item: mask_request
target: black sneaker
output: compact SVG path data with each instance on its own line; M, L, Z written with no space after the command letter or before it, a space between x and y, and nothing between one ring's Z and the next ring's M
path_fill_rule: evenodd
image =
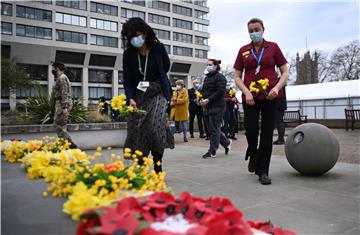
M207 159L212 158L216 158L216 155L212 155L212 154L208 152L202 156L202 158Z
M268 185L272 183L271 179L267 174L263 173L259 176L259 179L260 183L264 185Z
M255 172L256 166L256 161L255 157L250 157L250 159L248 165L248 171L251 173Z
M230 138L229 140L229 144L228 145L225 149L225 154L226 156L231 149L232 140Z
M194 138L194 135L192 134L191 133L190 138Z
M275 141L272 143L275 145L282 145L286 142L283 140L279 139Z
M203 134L200 134L199 138L205 138L207 137Z
M184 137L184 142L188 142L188 141L187 137Z

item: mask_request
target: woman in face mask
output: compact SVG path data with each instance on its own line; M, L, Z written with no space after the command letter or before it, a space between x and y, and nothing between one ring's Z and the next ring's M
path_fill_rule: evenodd
M247 25L251 43L240 48L234 65L235 71L235 79L237 86L242 90L242 100L244 111L244 122L248 146L245 159L251 158L248 165L248 170L259 176L260 183L265 185L271 184L271 180L269 176L269 168L272 151L272 141L276 103L276 99L284 95L279 92L286 83L288 78L288 69L286 60L278 45L273 42L267 41L263 38L264 28L263 20L252 18ZM258 143L259 127L259 117L261 113L261 128L260 143ZM277 77L275 66L279 67L281 74L280 78ZM242 80L244 71L244 80Z
M184 81L180 79L176 81L176 89L173 93L171 100L171 107L172 105L171 114L171 119L175 121L176 122L178 122L181 127L183 134L184 142L188 142L187 135L187 130L189 115L189 97L187 89L185 87Z
M221 130L220 127L223 117L225 105L224 97L224 93L226 89L226 78L219 72L220 68L219 61L214 59L208 59L207 66L204 72L206 76L203 83L202 91L203 99L199 102L203 106L204 112L204 118L205 124L210 135L210 146L208 152L201 156L205 159L212 158L216 157L216 153L219 145L219 142L225 149L225 154L228 154L230 147L231 142L225 135Z
M127 136L124 147L134 150L140 150L145 156L152 155L154 160L154 168L156 172L162 172L162 167L161 163L165 148L174 148L174 139L167 122L167 113L168 101L170 101L172 90L167 74L170 68L170 61L166 50L164 46L157 38L152 28L140 18L136 17L130 19L123 24L121 35L125 50L123 56L123 66L124 88L128 104L136 109L146 110L147 114L141 115L135 112L129 114L127 128ZM139 163L142 164L142 159L139 159ZM155 163L160 162L160 164Z

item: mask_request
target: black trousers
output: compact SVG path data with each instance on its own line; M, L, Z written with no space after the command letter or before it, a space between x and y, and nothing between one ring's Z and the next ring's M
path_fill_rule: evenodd
M246 153L246 157L256 158L256 168L255 173L258 174L264 173L268 175L269 171L270 162L272 151L272 141L274 125L275 115L276 101L272 100L255 100L255 105L251 106L243 103L244 111L244 123L248 145ZM259 129L259 118L261 114L261 125ZM260 129L261 130L260 137L260 144L258 138Z
M218 112L220 113L216 113L204 116L205 124L210 134L210 146L208 152L212 154L213 155L215 155L220 143L225 149L230 143L230 141L221 130L221 125L223 114L223 112Z
M190 110L189 113L189 131L192 136L194 133L193 131L195 115L197 118L199 131L201 136L204 135L203 118L203 114L202 110Z
M235 134L235 110L233 109L228 109L228 110L224 112L224 125L223 130L226 136L234 136Z
M284 116L284 110L276 109L275 114L275 128L277 128L278 135L278 139L280 140L284 140L285 130L285 125L283 120Z

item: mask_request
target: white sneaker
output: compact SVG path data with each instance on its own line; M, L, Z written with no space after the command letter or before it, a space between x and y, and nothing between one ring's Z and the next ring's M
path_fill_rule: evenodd
M230 138L229 141L230 141L228 145L225 149L225 155L229 154L228 153L231 149L232 140Z

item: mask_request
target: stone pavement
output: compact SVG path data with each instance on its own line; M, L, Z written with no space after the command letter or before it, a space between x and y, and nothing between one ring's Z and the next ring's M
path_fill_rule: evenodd
M182 143L180 134L175 136L177 144L175 150L166 150L163 165L164 169L167 173L166 181L176 194L185 191L190 191L193 195L206 197L215 196L224 196L229 198L245 215L248 220L270 220L275 224L295 231L299 234L335 234L356 235L360 234L360 170L358 164L353 164L338 162L332 170L320 177L306 177L299 174L289 165L283 154L279 155L275 148L270 168L270 175L273 181L272 185L264 186L259 183L256 176L247 172L247 164L244 160L245 147L239 144L244 142L241 138L233 143L233 149L229 155L224 155L224 150L220 147L216 159L202 159L201 155L207 151L208 141L197 139L190 139L190 143ZM11 164L2 162L1 170L2 182L2 198L1 202L2 210L1 226L3 235L32 234L40 235L44 234L59 235L75 234L76 223L71 221L67 215L61 211L65 198L44 198L40 196L47 186L43 180L34 181L26 178L24 169L18 164ZM359 131L343 133L358 136ZM340 144L340 154L344 153L344 146ZM121 153L121 149L113 149L112 152ZM359 159L359 151L352 154ZM106 153L107 149L103 155L111 155Z

